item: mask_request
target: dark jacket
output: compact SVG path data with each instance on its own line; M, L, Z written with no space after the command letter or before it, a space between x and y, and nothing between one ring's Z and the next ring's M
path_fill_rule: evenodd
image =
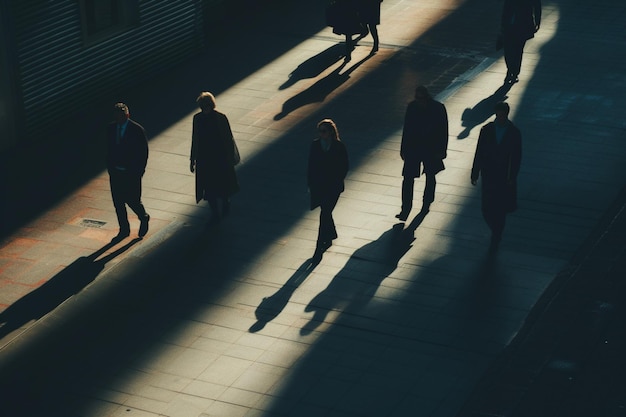
M107 168L110 172L120 168L124 169L126 172L140 175L144 174L147 163L148 155L148 143L146 134L144 128L139 124L134 121L129 119L123 137L117 142L117 123L113 122L107 128Z
M425 173L435 174L445 168L443 162L447 155L448 135L448 123L447 112L443 104L431 99L425 107L420 106L416 101L409 103L406 111L400 152L404 162L402 176L415 178L420 176L422 163Z
M309 153L307 178L311 201L311 210L319 206L323 200L331 196L336 196L343 192L345 188L344 183L345 178L349 169L349 163L347 150L343 142L332 140L329 151L323 151L320 139L316 139L311 143Z
M191 154L190 159L196 162L196 202L209 197L227 197L238 191L239 187L234 166L237 162L235 158L235 143L229 122L226 115L216 110L208 112L200 112L194 115L193 122Z
M504 206L507 211L512 211L516 206L517 177L520 169L522 153L521 140L521 131L510 121L500 144L497 143L496 136L495 122L490 122L481 129L474 158L471 174L472 181L477 181L480 175L482 179L483 204L494 207Z
M541 7L541 0L506 0L503 9L501 20L501 33L507 38L517 40L526 40L534 38L535 28L540 25L542 12Z

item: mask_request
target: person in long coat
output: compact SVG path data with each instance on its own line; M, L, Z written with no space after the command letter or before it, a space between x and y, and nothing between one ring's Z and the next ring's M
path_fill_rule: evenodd
M380 23L380 8L383 0L357 0L357 6L359 19L363 26L360 36L356 39L360 40L365 37L369 32L372 36L373 42L372 54L377 52L379 48L379 37L377 27Z
M326 23L333 28L333 33L340 35L345 35L345 62L351 61L351 53L354 48L354 44L353 35L364 33L364 27L361 22L359 16L358 0L335 0L326 8Z
M447 157L448 134L448 118L445 106L432 98L425 86L416 86L414 101L410 102L406 110L401 144L400 155L403 160L402 204L401 211L396 217L402 221L406 220L412 208L414 189L414 179L420 177L421 173L425 173L426 181L424 192L422 212L427 212L435 196L436 174L445 169L443 161Z
M143 126L131 119L128 106L123 103L116 103L114 107L114 121L107 126L107 169L109 174L111 192L119 226L119 232L112 241L120 241L130 235L130 226L127 215L126 204L130 207L138 217L140 221L138 236L143 238L148 231L150 217L141 201L142 191L142 178L145 172L149 153L147 137Z
M522 140L520 130L508 118L510 108L507 103L501 102L495 105L496 119L482 127L478 140L471 173L471 184L476 185L480 176L482 180L482 214L492 233L491 240L491 249L496 249L501 240L507 214L516 210L517 206L517 177L520 170L522 154Z
M346 147L340 139L336 125L332 119L324 119L318 123L317 127L319 136L311 143L309 152L307 178L310 195L310 210L320 207L320 220L316 248L314 258L321 259L322 253L332 245L332 241L338 237L332 214L341 193L345 190L344 180L349 169L349 161Z
M542 12L541 4L541 0L505 0L501 17L501 37L504 50L504 56L507 69L507 74L505 78L505 83L513 84L519 81L518 76L520 72L524 47L527 40L531 39L540 28Z
M230 212L230 196L237 192L239 188L235 167L238 162L239 156L227 116L216 109L215 97L209 92L202 92L196 100L201 110L193 118L192 142L190 160L190 171L195 174L195 194L197 203L204 199L209 202L211 209L211 218L209 224L215 224ZM221 210L217 201L221 200Z

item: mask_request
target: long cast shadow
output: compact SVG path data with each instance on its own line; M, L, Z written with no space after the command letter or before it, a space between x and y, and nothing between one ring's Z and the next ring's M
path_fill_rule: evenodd
M126 251L142 239L136 238L106 256L99 258L105 252L115 246L117 242L110 242L90 255L79 258L41 286L15 302L0 314L0 339L10 333L24 325L30 321L39 319L60 305L70 297L78 293L95 279L104 268L107 262Z
M294 71L289 74L288 79L279 88L279 90L287 89L301 80L314 78L321 74L326 69L333 65L343 57L345 49L345 45L340 44L336 44L321 52L301 63Z
M323 102L329 94L338 88L350 78L350 74L356 70L361 65L373 56L371 53L351 66L345 72L341 71L347 66L347 62L343 62L340 66L305 90L287 100L283 105L282 111L274 116L274 120L280 120L295 110L309 104Z
M487 119L494 115L494 108L495 104L506 99L508 91L511 89L511 84L507 83L498 88L492 95L482 100L473 107L465 109L462 114L461 119L462 125L465 129L458 135L457 139L464 139L468 137L472 129L479 125L484 124Z
M262 301L255 311L257 322L250 327L249 332L254 333L263 329L267 323L277 317L287 304L295 291L306 279L312 272L319 263L316 259L310 258L303 263L277 292L268 297L264 297Z
M356 250L351 256L346 264L337 274L326 288L312 299L306 307L304 312L314 312L313 317L302 327L300 334L308 335L324 322L331 310L352 310L364 305L373 297L382 281L386 278L397 268L399 260L409 251L415 238L411 229L404 230L404 225L400 223L387 230L377 239Z

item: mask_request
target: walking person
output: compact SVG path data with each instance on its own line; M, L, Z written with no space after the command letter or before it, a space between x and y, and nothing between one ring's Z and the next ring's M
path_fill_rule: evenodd
M414 191L414 179L420 177L421 173L425 173L426 181L424 192L422 212L426 213L434 200L436 183L436 174L445 169L443 161L447 157L448 134L448 118L445 106L432 98L426 87L421 85L416 87L414 100L408 105L405 115L404 125L401 144L400 155L403 161L402 203L401 212L395 217L403 221L407 219L412 208Z
M517 207L517 177L520 169L522 152L521 137L521 132L508 118L510 107L506 102L500 102L495 105L495 120L485 125L481 130L478 140L471 173L471 185L476 185L480 175L482 179L482 214L492 233L490 250L496 250L502 238L507 213L515 211Z
M196 101L201 110L193 116L192 140L190 162L190 171L195 174L195 194L197 204L202 200L208 201L211 209L211 215L208 226L214 225L230 213L230 197L240 189L234 166L239 162L239 155L227 116L216 109L216 100L211 92L201 92Z
M363 25L361 34L355 41L355 43L362 39L370 33L373 39L373 47L371 53L373 54L377 52L379 48L379 37L377 27L380 23L380 8L383 0L357 0L357 8L360 22Z
M333 33L345 36L345 62L351 61L351 55L355 44L353 39L353 35L360 34L364 32L363 26L360 21L357 0L333 0L326 9L326 23L333 28Z
M542 11L541 6L541 0L505 0L501 18L501 32L500 36L504 50L504 56L507 69L507 74L505 78L505 83L511 84L519 82L518 76L520 72L524 47L527 40L531 39L540 27Z
M128 106L123 103L115 103L114 108L114 121L107 127L107 168L109 175L111 192L119 226L119 233L112 240L119 241L130 235L130 225L128 219L126 205L130 207L138 217L140 221L138 236L142 238L148 233L150 217L141 201L142 191L142 178L146 168L148 157L148 142L144 128L138 123L131 119Z
M324 251L332 245L332 241L338 237L332 214L340 195L345 190L344 181L349 169L349 161L346 147L340 139L336 125L332 119L324 119L318 123L317 128L319 137L311 143L309 152L307 180L310 194L310 210L320 207L320 221L314 259L319 261Z

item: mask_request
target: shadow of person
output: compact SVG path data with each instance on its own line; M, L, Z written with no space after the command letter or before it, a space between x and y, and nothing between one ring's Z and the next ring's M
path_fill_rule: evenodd
M350 74L366 61L374 55L370 54L365 57L351 66L348 70L341 72L347 65L345 61L338 67L330 73L306 89L289 99L283 104L282 111L274 116L274 120L280 120L289 114L293 111L306 105L319 102L323 102L330 93L339 87L350 78Z
M461 117L462 125L465 129L456 137L459 139L464 139L468 137L472 129L477 126L484 123L488 118L495 114L494 109L495 104L506 99L507 98L507 94L511 87L511 84L505 84L500 87L490 96L482 100L472 108L468 108L464 110Z
M88 256L79 258L45 283L40 287L24 296L15 302L0 314L0 339L32 320L37 320L53 310L73 295L79 292L95 279L102 270L107 262L124 252L142 239L137 238L100 259L96 259L111 248L115 246L116 242L112 241Z
M268 297L264 297L262 301L255 311L257 322L250 327L249 332L254 333L263 329L265 325L279 315L289 301L295 291L307 278L319 263L311 258L303 263L277 292Z
M294 71L289 74L288 79L279 88L280 91L288 88L301 80L305 79L314 78L321 74L325 70L340 60L345 54L345 46L340 44L336 44L301 63Z
M303 327L300 331L301 335L307 335L314 331L325 319L332 310L357 311L373 297L382 281L396 269L399 261L410 249L415 238L411 230L404 230L404 225L399 223L383 233L378 239L367 244L355 251L346 264L337 274L326 288L312 299L310 303L305 307L305 312L314 312L313 317Z

